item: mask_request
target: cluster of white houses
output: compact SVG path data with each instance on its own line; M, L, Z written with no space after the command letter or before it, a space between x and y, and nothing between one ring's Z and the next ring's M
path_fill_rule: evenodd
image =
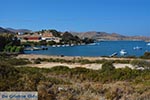
M46 42L51 41L56 41L54 42L59 43L61 39L61 38L53 36L53 34L51 33L44 33L42 34L36 33L32 34L18 34L17 36L21 41L22 42L39 42L43 40L48 41Z

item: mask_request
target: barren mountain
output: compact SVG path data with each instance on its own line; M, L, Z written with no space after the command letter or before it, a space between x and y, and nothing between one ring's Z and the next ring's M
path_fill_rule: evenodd
M3 33L15 33L4 28L0 27L0 34Z
M120 34L114 33L99 32L94 31L91 31L87 32L79 32L81 33L74 32L70 32L74 35L76 35L80 37L81 38L89 38L99 40L139 40L150 41L150 37L140 36L125 36Z
M25 32L30 33L31 31L32 30L24 29L17 29L9 28L5 28L8 30L15 33L27 33Z

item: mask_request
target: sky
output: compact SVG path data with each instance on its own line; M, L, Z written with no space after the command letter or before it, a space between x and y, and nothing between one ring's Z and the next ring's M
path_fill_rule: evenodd
M132 36L136 35L141 36L150 36L150 0L0 0L0 27L8 28L9 27L19 29L29 29L35 31L37 31L43 29L55 29L59 31L73 31L78 32L95 31L113 33L118 33L124 35Z

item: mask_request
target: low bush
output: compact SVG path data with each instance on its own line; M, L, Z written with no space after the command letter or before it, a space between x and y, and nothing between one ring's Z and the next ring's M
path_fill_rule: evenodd
M41 64L41 60L37 59L35 61L34 59L34 64Z
M143 56L139 57L145 59L150 59L150 52L145 52Z
M102 69L100 70L105 71L109 71L107 72L114 70L116 68L113 66L113 62L111 61L107 61L109 62L104 62L102 65Z
M139 68L137 67L142 67L146 69L149 69L150 68L149 64L150 66L150 62L143 60L133 60L129 63L136 67Z
M150 71L148 70L138 70L127 68L129 67L123 68L115 69L113 65L114 61L104 61L102 67L102 69L98 70L93 70L80 67L74 68L71 69L66 66L56 66L52 68L48 69L44 68L24 67L12 67L15 66L20 62L23 61L29 61L26 59L22 59L4 58L0 58L0 91L38 91L40 95L40 100L45 100L46 96L49 100L51 99L54 100L60 98L65 98L65 100L69 99L72 100L77 100L81 98L84 100L88 99L87 98L91 99L95 97L96 97L95 100L96 100L102 96L105 96L105 98L110 99L123 99L123 97L127 97L127 99L131 99L131 94L132 96L141 97L138 95L147 96L148 98L150 91L149 92L150 87ZM134 62L135 64L139 64L139 60ZM44 59L36 59L40 61L46 60ZM42 88L41 84L47 85L43 87ZM15 61L14 60L18 61L19 62L11 63ZM140 64L143 64L143 62L141 63L140 61Z

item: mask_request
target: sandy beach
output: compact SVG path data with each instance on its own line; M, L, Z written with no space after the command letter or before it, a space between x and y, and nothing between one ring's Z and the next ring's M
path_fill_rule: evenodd
M82 67L85 68L96 70L101 69L102 65L103 64L95 64L97 63L87 64L75 63L69 64L71 63L67 64L69 63L52 62L43 62L40 64L30 64L27 66L31 67L46 68L51 68L57 66L66 66L70 68ZM71 60L80 58L85 59L87 59L91 61L94 60L104 60L102 59L109 60L131 60L133 59L125 58L116 58L100 57L72 57L64 56L66 57L54 56L42 55L26 54L20 54L22 55L18 55L17 58L26 58L30 60L40 58L44 58L48 59L51 58L55 59L59 58L60 59ZM119 63L115 63L113 64L115 68L123 68L128 67L132 69L135 69L133 68L135 67L130 64L123 64Z
M29 60L33 59L42 58L46 58L47 59L51 58L58 59L56 58L68 60L76 59L80 58L81 59L86 59L91 61L96 60L104 60L102 59L109 60L134 60L131 58L119 58L105 57L89 57L75 56L63 56L65 57L58 56L54 56L44 55L30 54L21 54L16 57L18 58L28 58Z
M45 62L47 63L35 64L30 64L27 66L31 67L46 68L51 68L57 66L66 66L70 68L74 68L79 67L90 69L97 70L101 69L102 65L103 64L74 64L60 63L49 63ZM132 69L134 69L134 67L130 64L114 64L114 67L117 68L123 68L128 67Z

